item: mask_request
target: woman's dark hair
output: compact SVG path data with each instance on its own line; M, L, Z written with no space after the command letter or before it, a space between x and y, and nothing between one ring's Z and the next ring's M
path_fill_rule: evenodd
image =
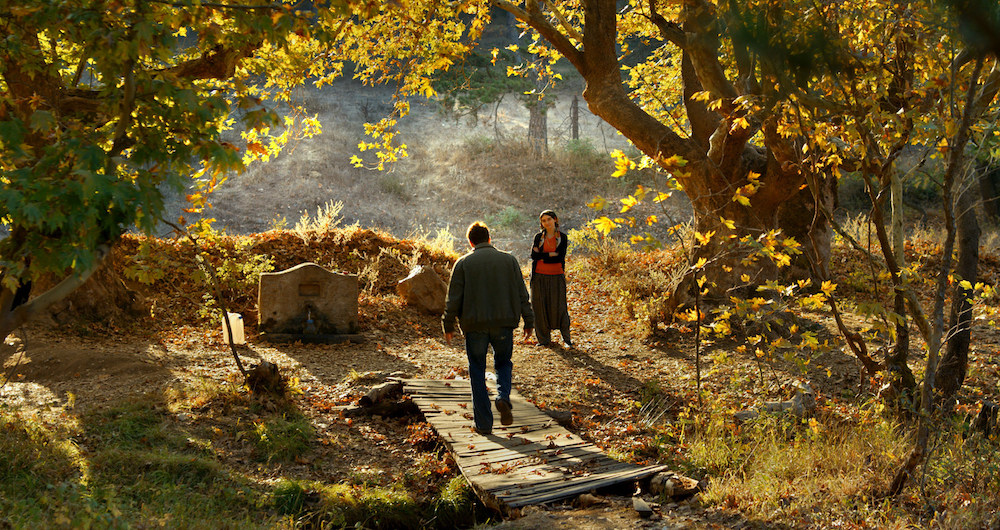
M546 210L541 212L539 216L540 221L543 216L547 216L552 217L555 221L555 227L559 229L559 222L558 217L553 210ZM540 224L540 228L544 231L544 226Z
M467 231L467 239L474 245L479 245L477 244L488 242L490 238L489 230L487 226L479 220L470 225Z

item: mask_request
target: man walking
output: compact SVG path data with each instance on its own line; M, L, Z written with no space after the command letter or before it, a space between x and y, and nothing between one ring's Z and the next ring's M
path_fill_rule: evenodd
M497 250L492 246L488 226L478 221L469 226L467 237L473 250L457 260L452 271L443 323L446 341L450 344L454 335L456 318L465 337L473 398L475 429L480 434L492 433L493 419L485 377L488 350L491 345L494 352L494 364L498 382L498 396L495 402L503 426L513 424L511 401L513 336L520 320L524 321L523 335L525 339L531 335L534 323L534 316L518 262L511 254Z

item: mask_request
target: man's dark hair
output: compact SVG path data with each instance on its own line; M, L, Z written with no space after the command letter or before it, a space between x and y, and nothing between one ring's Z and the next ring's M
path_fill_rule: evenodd
M471 244L476 245L488 242L490 238L489 229L482 221L476 221L470 225L467 231L467 237Z

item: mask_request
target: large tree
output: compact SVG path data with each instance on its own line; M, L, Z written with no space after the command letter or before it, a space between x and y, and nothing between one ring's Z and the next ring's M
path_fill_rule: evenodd
M401 95L429 92L428 74L449 65L452 57L468 51L463 41L480 33L484 18L473 7L418 0L402 5L337 0L305 2L290 1L94 0L0 0L0 208L3 237L0 241L0 337L9 332L76 288L94 271L111 246L129 226L151 229L162 216L164 188L195 189L190 196L194 210L205 205L207 192L251 161L272 155L285 138L278 106L294 88L308 80L320 85L341 74L348 60L355 76L367 82L395 82ZM406 148L392 142L389 119L370 128L383 161ZM30 286L46 273L65 278L52 289L26 296ZM406 113L405 103L400 99L396 114Z
M718 255L730 235L754 238L779 229L816 253L821 262L830 255L826 221L815 214L817 201L832 206L832 181L827 175L811 172L804 160L802 135L783 115L789 91L798 82L809 83L813 68L819 73L830 68L827 64L801 65L802 72L789 72L790 60L762 50L768 47L811 46L815 43L771 42L766 34L781 28L783 15L796 9L795 1L766 4L698 1L674 2L631 2L623 8L613 0L588 0L558 5L531 1L516 4L500 0L493 3L513 14L553 50L572 64L587 83L583 95L592 111L620 131L644 154L675 177L694 205L698 231L717 235L704 245L699 257ZM734 284L726 278L740 278L740 258L745 254L738 253L708 272L724 289ZM741 271L756 275L763 264L757 263ZM643 50L643 55L629 54L633 47ZM807 47L805 54L820 53ZM812 193L805 185L815 183ZM763 272L773 278L773 269Z
M927 111L947 104L939 83L961 82L971 63L965 62L954 72L948 70L961 45L955 38L959 24L941 2L817 2L796 0L733 2L729 1L587 0L561 3L495 0L491 3L511 13L536 36L536 53L567 59L586 81L584 97L592 111L619 130L652 162L674 177L694 205L698 232L712 235L693 258L717 256L735 241L749 242L775 230L798 241L804 252L791 269L793 275L817 274L815 268L824 269L829 256L831 230L825 214L833 210L836 180L843 170L864 172L885 183L901 153L934 135L925 131L943 130L949 119ZM707 272L723 294L746 272L774 278L775 269L758 262L740 267L745 253L737 249ZM980 113L973 126L989 114Z
M927 348L927 366L919 400L922 405L916 445L892 483L891 493L898 493L926 450L931 429L936 375L943 377L945 395L953 395L963 382L967 360L979 231L976 221L967 148L993 132L1000 75L994 29L999 11L995 2L878 0L822 2L791 0L710 1L706 0L658 1L583 0L565 3L493 1L514 15L574 66L587 83L584 96L592 111L621 131L644 155L674 176L693 203L702 249L692 259L717 257L729 241L751 242L776 228L801 243L813 277L831 281L828 264L834 181L848 170L862 176L871 202L871 220L879 242L876 248L856 247L870 254L872 270L882 269L889 279L889 301L876 316L895 343L883 362L871 358L863 336L837 320L848 343L871 372L887 371L896 388L912 390L916 383L907 365L909 317L915 320ZM913 287L922 281L905 262L899 223L894 237L886 228L889 195L900 193L898 160L910 151L941 159L939 178L946 232L931 308L922 307ZM705 275L724 291L746 277L745 253L734 252ZM952 323L945 327L944 309L951 283ZM630 60L628 50L641 45L645 55ZM944 341L949 345L940 370L937 361ZM958 266L951 257L958 246Z

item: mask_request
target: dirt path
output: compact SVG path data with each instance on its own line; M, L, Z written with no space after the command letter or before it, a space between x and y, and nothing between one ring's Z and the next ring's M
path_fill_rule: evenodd
M295 404L315 425L319 442L303 461L273 466L253 466L236 440L216 440L228 465L264 482L292 475L327 482L345 481L360 474L375 475L377 483L392 484L405 480L408 471L434 457L410 444L411 429L421 418L339 417L337 407L352 403L372 386L391 374L421 378L452 378L466 375L466 360L460 341L444 344L437 318L404 308L383 314L364 332L365 342L328 345L258 343L251 334L248 346L239 350L246 366L265 360L278 364L284 374L297 379ZM638 330L615 310L609 293L582 290L582 282L569 283L575 349L541 347L530 342L515 344L515 387L542 409L573 412L575 431L600 446L617 446L629 438L637 418L634 404L645 388L661 391L663 408L675 411L694 399L691 350L684 335L676 335L669 344L664 340L642 341ZM13 379L0 390L4 402L34 411L53 422L144 395L163 396L172 388L197 387L203 380L226 384L236 379L236 367L219 329L178 328L142 336L105 335L71 336L43 326L34 326L6 347L5 364ZM658 507L655 517L641 520L631 506L631 491L604 493L599 504L583 508L568 503L524 509L520 518L502 523L499 528L575 528L583 530L614 528L738 528L747 523L733 514L707 510L694 499ZM213 410L194 410L176 414L176 421L184 425L216 421ZM824 364L842 363L841 383L851 384L852 361L838 358ZM718 367L705 383L725 382L727 371L738 367Z

